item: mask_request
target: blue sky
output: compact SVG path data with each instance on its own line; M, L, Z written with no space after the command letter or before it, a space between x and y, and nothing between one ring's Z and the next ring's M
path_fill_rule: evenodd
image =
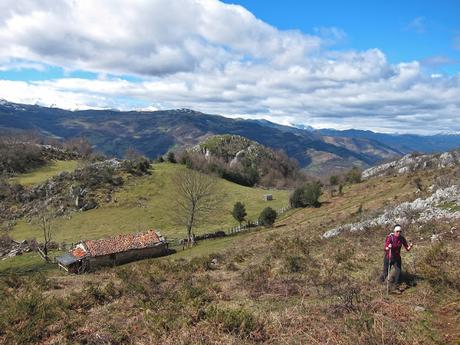
M460 0L416 0L389 0L385 1L367 0L345 0L312 1L290 0L277 1L245 0L243 1L225 1L229 3L236 3L242 5L253 13L259 18L281 29L290 30L300 30L306 33L315 34L315 29L334 27L343 31L346 36L338 46L343 49L365 50L372 48L377 48L383 50L391 63L416 60L424 61L436 56L443 56L452 60L443 65L431 65L427 67L446 73L455 73L460 71L460 46L455 49L455 44L460 45L456 40L460 35Z
M434 133L442 131L460 131L460 1L286 1L150 0L81 0L77 1L53 0L2 0L0 7L0 97L13 102L55 106L70 109L106 108L147 110L185 108L232 117L261 118L283 124L298 124L341 129L355 128L386 132Z

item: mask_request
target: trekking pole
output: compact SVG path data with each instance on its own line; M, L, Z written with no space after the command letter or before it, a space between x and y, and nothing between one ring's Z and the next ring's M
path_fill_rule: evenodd
M390 280L391 262L391 247L389 247L388 256L388 263L387 280L387 295L389 295L389 294L390 286L389 288L390 282L389 284Z

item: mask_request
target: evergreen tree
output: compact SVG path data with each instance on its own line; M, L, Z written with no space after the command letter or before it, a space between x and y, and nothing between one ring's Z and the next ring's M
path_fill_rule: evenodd
M277 217L277 214L275 210L274 210L270 207L266 207L261 213L259 217L259 224L263 225L268 227L273 225Z
M243 221L244 221L247 215L247 213L245 209L245 205L244 204L240 202L236 202L234 205L232 212L232 215L239 224L241 228L241 225Z

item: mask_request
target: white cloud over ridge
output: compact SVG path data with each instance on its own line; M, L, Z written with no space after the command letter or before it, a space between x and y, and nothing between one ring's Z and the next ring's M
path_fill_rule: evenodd
M460 130L460 76L427 75L418 61L390 65L379 48L362 51L333 51L330 39L342 39L346 34L336 28L316 30L316 35L307 35L298 31L281 31L261 21L241 6L225 4L215 0L151 0L49 1L6 1L0 3L0 71L8 66L37 66L48 65L118 76L97 80L70 78L27 82L0 80L0 96L11 101L52 105L67 108L108 107L124 109L149 105L155 108L178 108L187 107L204 112L234 116L266 118L279 123L304 123L319 127L352 128L365 128L384 131L417 132L429 133L445 130ZM137 76L141 81L128 81L123 75Z

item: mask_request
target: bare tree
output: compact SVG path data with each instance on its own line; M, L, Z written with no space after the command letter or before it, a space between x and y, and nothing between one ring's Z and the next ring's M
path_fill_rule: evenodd
M85 138L81 137L79 138L73 138L68 140L64 143L64 147L69 150L78 152L81 155L85 158L89 158L90 156L93 152L92 146L88 140Z
M36 222L40 228L42 233L43 243L43 252L40 252L40 248L38 249L40 253L46 261L50 261L48 255L49 247L53 239L54 231L53 222L56 216L55 210L48 195L48 193L46 190L46 198L38 205L36 213Z
M175 211L177 211L176 219L180 225L185 226L187 233L188 246L192 246L194 242L193 230L196 225L203 221L210 212L214 209L217 202L216 181L215 177L203 174L194 170L187 169L179 171L174 177L173 180L176 190L176 204Z
M52 242L53 234L53 224L52 222L53 218L50 213L45 210L39 215L39 220L42 232L43 232L44 245L43 250L44 256L47 261L49 261L48 254L48 248L51 242Z

